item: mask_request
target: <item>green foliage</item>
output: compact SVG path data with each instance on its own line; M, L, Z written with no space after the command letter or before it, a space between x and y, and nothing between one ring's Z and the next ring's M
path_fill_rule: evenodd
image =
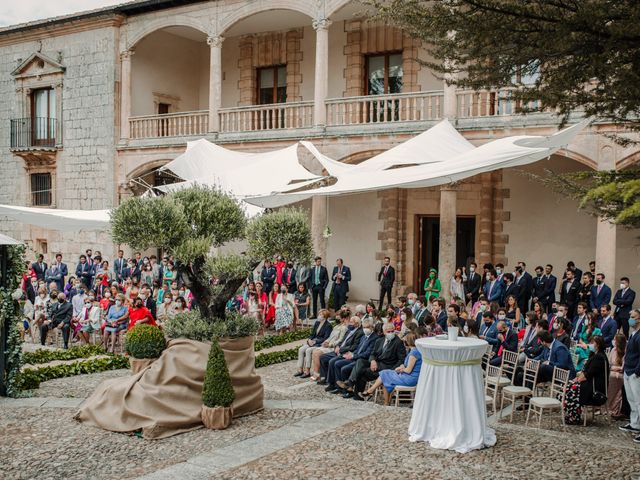
M49 380L83 374L89 374L118 369L129 368L129 360L125 357L121 355L117 355L104 358L87 360L54 366L47 366L35 369L25 369L20 372L17 379L17 386L21 390L35 389L39 387L40 383Z
M24 364L38 364L61 360L70 360L80 358L86 358L99 355L104 355L106 353L103 347L98 345L84 345L73 347L67 350L55 350L39 349L33 352L25 352L23 355L23 360Z
M236 200L219 189L203 186L194 186L194 187L176 192L170 195L182 205L183 211L187 224L191 226L191 234L196 237L205 238L210 238L215 247L236 239L242 238L246 222L244 212Z
M298 348L288 349L288 350L266 353L260 354L256 356L255 361L255 367L259 368L274 364L281 363L288 361L293 360L298 358Z
M111 227L113 240L117 243L125 243L136 249L146 249L153 246L170 250L180 244L189 233L190 228L181 206L171 195L160 197L134 197L126 200L111 212Z
M306 339L311 335L311 328L305 328L303 329L287 332L281 335L271 335L255 341L253 350L258 351L280 345L286 344L295 341Z
M210 349L203 387L202 397L204 405L210 408L217 407L229 407L234 402L235 396L229 372L222 349L217 341L213 341Z
M205 267L205 272L209 275L219 280L220 282L225 283L230 279L239 278L246 278L248 274L252 269L252 262L244 255L229 253L224 253L208 258Z
M621 171L584 171L559 174L547 170L545 175L525 174L530 177L538 180L557 193L577 200L581 209L619 225L631 228L640 228L640 169L630 169Z
M515 87L512 98L517 102L541 101L543 107L556 110L566 117L572 111L583 110L587 116L596 116L639 129L637 120L640 109L639 73L637 59L640 52L640 37L635 33L640 19L639 2L619 1L541 0L533 2L517 0L452 0L435 2L419 0L368 0L377 10L376 16L399 26L406 34L421 39L434 60L424 63L431 69L443 75L458 75L452 81L462 87L478 90L499 87ZM538 75L526 82L521 80L532 75Z
M180 259L181 263L189 264L200 258L206 257L212 245L212 241L211 237L187 237L178 245L173 250L174 257Z
M0 373L4 378L7 395L11 397L19 395L19 389L17 383L17 378L23 364L22 355L22 343L18 327L20 316L19 304L12 298L12 294L15 289L19 288L22 277L22 273L24 266L24 257L25 247L21 245L6 247L7 257L7 263L6 278L0 278L0 329L6 325L10 326L7 335L7 349L5 353L5 371Z
M163 331L166 336L171 339L181 338L185 338L197 341L210 341L213 337L213 324L204 319L199 311L196 309L178 314L173 318L168 319L163 326Z
M255 336L260 328L260 323L254 318L249 316L243 315L238 312L227 312L225 319L218 319L213 325L213 338L221 338L225 337L232 338L237 338L251 336Z
M125 336L125 342L124 346L126 353L132 357L139 359L147 359L158 358L166 347L166 341L163 333L157 326L141 324L133 327Z
M249 224L247 228L247 238L249 245L249 255L255 259L271 258L281 254L285 259L297 261L306 264L310 263L313 255L312 237L307 213L298 208L284 208L274 212L256 217Z

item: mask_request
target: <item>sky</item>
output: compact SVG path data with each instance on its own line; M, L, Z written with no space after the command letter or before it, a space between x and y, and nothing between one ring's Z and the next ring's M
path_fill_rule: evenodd
M128 0L0 0L0 27L74 13L90 10L106 6L124 3Z

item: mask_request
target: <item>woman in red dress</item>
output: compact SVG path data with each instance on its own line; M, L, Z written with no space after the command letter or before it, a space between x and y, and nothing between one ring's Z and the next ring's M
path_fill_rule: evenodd
M274 283L273 288L269 295L269 298L267 312L265 318L265 326L268 327L275 323L275 316L276 312L275 305L278 294L280 290L280 283Z
M261 312L261 317L264 327L268 326L267 321L267 314L268 310L269 302L267 294L263 290L263 284L260 280L255 283L256 293L258 301L258 305Z
M127 330L132 329L135 325L146 324L156 326L156 323L151 313L147 308L143 306L143 300L137 297L134 301L134 306L129 309L129 316L130 322Z

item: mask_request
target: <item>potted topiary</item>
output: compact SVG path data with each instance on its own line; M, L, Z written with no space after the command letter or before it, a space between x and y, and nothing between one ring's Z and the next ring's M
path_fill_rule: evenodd
M224 353L219 343L215 341L211 344L203 386L202 397L203 404L201 412L202 423L208 428L217 430L226 429L231 423L233 415L233 404L235 397L235 393L232 384Z
M142 324L134 326L125 336L125 343L124 345L125 351L130 357L130 364L132 373L135 374L141 371L159 358L166 346L166 341L164 335L160 329L155 326Z

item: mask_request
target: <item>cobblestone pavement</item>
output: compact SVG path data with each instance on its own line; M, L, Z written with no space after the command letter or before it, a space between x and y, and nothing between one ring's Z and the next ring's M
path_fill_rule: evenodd
M36 407L37 399L13 400L7 403L0 402L0 447L5 454L0 464L0 479L115 479L140 477L179 480L183 478L266 479L334 479L462 479L593 478L640 479L640 447L631 442L631 436L617 430L618 422L608 423L599 417L587 427L562 427L558 416L545 419L541 430L524 426L524 414L516 412L513 425L505 419L495 425L498 442L495 447L462 455L452 452L432 449L423 443L408 443L406 431L412 411L406 407L397 409L343 399L326 393L322 387L294 377L295 361L259 369L265 387L266 409L259 414L235 420L231 427L224 431L198 430L158 441L146 441L135 436L111 433L75 422L72 418L77 402L86 397L105 379L128 375L128 369L45 381L36 393L45 406Z

